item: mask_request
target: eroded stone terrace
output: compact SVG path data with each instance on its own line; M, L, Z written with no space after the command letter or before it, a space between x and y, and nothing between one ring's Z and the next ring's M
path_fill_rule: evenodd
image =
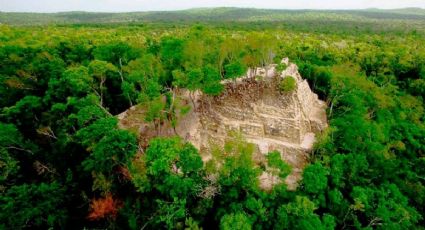
M225 89L223 94L207 101L201 94L196 94L196 108L181 120L176 130L179 135L189 141L200 150L204 161L209 161L211 145L223 146L230 131L236 131L241 133L247 141L257 146L257 154L262 155L275 150L281 152L283 159L292 166L292 172L285 181L290 189L295 189L314 143L316 135L327 127L326 114L326 106L324 102L319 100L317 95L312 92L306 80L302 79L295 64L289 63L287 59L282 60L288 65L287 69L277 74L274 64L266 69L258 68L255 73L261 77L241 77L234 82L230 81L223 82ZM296 79L297 85L295 91L288 93L279 93L278 84L284 77L292 77ZM260 178L261 186L267 190L280 181L267 174L263 174ZM121 124L129 124L134 128L131 123L125 121L137 112L137 108L121 115ZM169 136L175 133L169 128L165 128L160 135ZM143 131L140 123L138 129L144 136L149 129L143 123ZM181 97L189 101L186 94L182 93ZM249 71L246 76L254 76Z

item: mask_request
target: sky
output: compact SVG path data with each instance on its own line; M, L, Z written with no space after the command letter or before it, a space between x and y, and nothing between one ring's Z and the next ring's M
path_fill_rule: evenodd
M151 11L172 10L177 10L202 7L219 7L223 6L277 9L353 9L376 8L390 9L394 8L415 7L425 8L425 0L149 0L56 0L0 0L0 11L13 12L51 12L74 11L109 12Z

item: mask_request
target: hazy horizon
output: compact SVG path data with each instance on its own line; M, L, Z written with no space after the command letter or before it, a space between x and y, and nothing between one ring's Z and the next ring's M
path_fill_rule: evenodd
M167 11L182 10L196 8L235 7L246 8L271 9L283 9L294 10L298 9L321 10L338 10L378 8L379 9L394 9L415 7L418 8L425 8L425 1L421 0L408 0L404 1L390 0L383 0L357 1L353 0L341 2L336 2L329 0L316 1L306 0L301 0L293 2L270 0L264 0L260 2L251 0L242 1L240 0L220 0L216 1L208 0L199 1L185 0L180 0L176 1L170 0L160 0L153 2L142 0L93 0L89 1L79 0L66 0L62 1L52 0L42 0L31 2L24 0L0 0L0 11L7 12L24 12L47 13L74 11L101 12L126 12L149 11Z

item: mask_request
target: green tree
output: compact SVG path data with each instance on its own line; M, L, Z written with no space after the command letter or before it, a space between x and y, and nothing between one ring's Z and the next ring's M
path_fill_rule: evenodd
M220 81L221 81L221 77L219 71L211 66L209 65L208 65L203 68L203 77L204 75L202 86L202 90L206 95L215 96L219 95L223 90L224 88Z
M252 229L252 226L246 214L242 213L234 213L223 216L220 222L220 229L225 230L239 229L244 230L248 230Z
M295 78L291 76L286 76L286 77L282 79L279 85L279 90L283 93L288 93L293 92L296 88L297 84Z
M107 118L102 118L95 121L92 124L77 131L75 135L77 139L82 145L90 150L105 136L110 132L117 128L118 120L114 117L109 117Z
M19 127L25 129L31 130L35 130L38 122L39 124L41 117L41 112L43 108L43 104L41 98L36 96L26 96L17 102L14 106L3 108L2 115L8 120L15 123Z
M189 143L185 143L178 137L172 138L155 138L151 140L144 156L140 159L131 163L130 168L134 184L139 192L146 192L143 194L152 194L150 198L152 207L158 211L152 214L152 221L154 226L166 226L169 228L175 228L183 224L192 212L196 214L198 195L203 189L203 163L197 150Z
M352 207L355 211L364 213L367 217L367 226L384 226L389 229L408 229L416 223L420 217L416 210L410 207L405 196L400 191L396 185L392 184L384 184L381 188L377 189L370 188L354 187L351 196L353 197L354 203Z
M117 68L112 64L105 61L93 60L95 61L90 62L89 67L88 65L89 70L89 74L91 74L98 82L98 87L95 88L95 92L96 92L100 99L100 103L103 107L104 94L105 88L105 83L110 72L115 73L113 72L118 72Z
M123 130L114 130L109 132L104 136L100 140L94 147L93 151L89 157L85 160L83 162L84 169L88 171L92 171L104 173L108 175L115 169L120 166L125 166L129 164L135 154L137 150L137 144L136 137L131 133L127 131Z
M268 170L273 174L271 175L278 176L282 179L286 178L286 176L288 176L291 171L291 167L286 163L283 161L281 156L280 152L276 151L271 151L273 152L269 152L266 157L267 159L267 165L270 169Z
M27 184L17 185L13 186L0 196L0 218L1 222L0 227L7 229L14 228L22 229L23 228L56 228L54 227L61 228L66 226L67 216L67 212L64 207L66 199L65 190L62 185L56 182L51 183Z
M62 75L59 79L53 78L49 80L49 87L46 98L49 101L60 102L65 101L67 97L73 96L78 97L83 97L92 91L93 79L89 74L88 68L82 66L77 67L69 67Z
M245 66L239 61L234 61L230 63L225 65L224 67L225 73L225 78L227 79L231 79L235 80L236 78L241 77L245 75L247 70Z
M121 69L123 65L127 64L131 61L141 56L141 49L127 44L129 43L113 41L115 42L110 42L106 44L102 44L96 47L93 52L95 59L96 59L112 63L114 66L118 66Z
M196 188L201 181L203 163L197 150L190 143L184 143L181 139L177 138L157 138L150 141L149 146L146 152L146 162L147 174L154 188L166 197L171 198L178 198L182 199L188 196L196 194L197 190Z
M166 109L166 100L165 96L162 95L152 100L145 103L147 109L144 120L148 122L153 122L154 125L158 135L162 134L161 133L161 129L163 122L166 118L166 113L165 115Z
M24 159L24 156L32 156L37 149L31 142L26 141L15 125L2 123L0 121L0 181L2 185L0 187L0 191L5 189L14 182L18 181L21 175L19 174L20 170L20 163L19 159Z
M327 187L328 181L327 177L328 173L327 169L324 167L319 163L315 163L315 164L310 165L305 168L303 174L303 190L304 190L309 193L318 194L324 192Z

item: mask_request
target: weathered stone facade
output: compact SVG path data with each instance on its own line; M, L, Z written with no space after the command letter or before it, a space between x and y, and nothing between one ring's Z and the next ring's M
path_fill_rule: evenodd
M302 79L295 64L289 63L284 58L283 62L288 65L287 69L277 74L273 64L266 69L257 68L256 72L261 80L246 77L240 78L235 82L223 82L225 89L223 94L207 102L202 95L197 94L197 110L192 112L182 119L177 128L177 133L190 142L202 152L204 161L209 159L208 151L211 145L223 145L229 131L238 131L245 137L247 141L256 145L259 153L264 154L274 150L281 152L283 159L292 166L293 171L288 177L286 182L290 188L295 188L296 184L300 177L301 172L308 159L308 152L312 149L315 135L327 127L325 107L325 102L319 100L317 95L312 92L306 80ZM278 84L284 77L292 77L297 81L296 89L289 93L281 93L278 88ZM270 175L262 175L260 179L264 188L270 187ZM162 135L172 135L172 131L168 130ZM247 76L253 76L249 72Z

